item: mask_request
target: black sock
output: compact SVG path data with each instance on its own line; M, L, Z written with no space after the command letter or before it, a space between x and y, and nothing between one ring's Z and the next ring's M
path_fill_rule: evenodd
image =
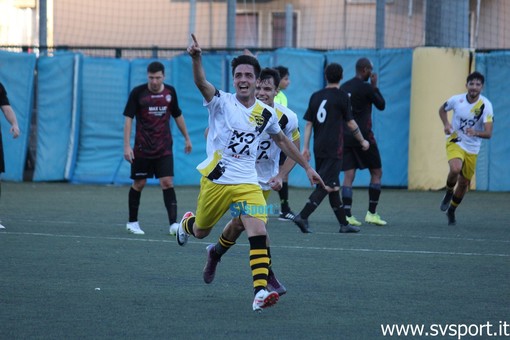
M129 221L130 222L134 222L138 221L138 212L140 203L141 193L140 191L137 191L131 187L128 196Z
M282 188L278 191L280 199L281 208L281 212L284 213L286 213L290 211L290 208L288 202L288 184L287 182L283 182L282 184Z
M347 220L346 219L346 215L343 207L341 198L340 197L339 191L334 191L330 193L329 194L329 200L330 204L339 223L344 226L348 224Z
M324 198L325 198L328 193L324 188L320 187L316 187L316 188L312 193L309 198L309 200L305 205L305 207L301 210L300 214L301 218L306 219L307 219L320 204Z
M191 216L193 217L189 217L182 222L184 230L187 234L195 236L194 234L193 227L195 220L195 216Z
M220 258L224 254L234 245L235 245L235 241L232 241L225 238L223 234L221 234L219 239L215 246L215 251L214 253L219 256L217 257Z
M166 208L169 222L170 225L177 222L177 204L175 191L173 187L166 189L162 190L163 192L164 203Z
M342 187L342 195L343 205L346 216L352 216L351 208L353 199L352 201L353 194L352 187L344 187L346 186Z
M446 192L452 194L454 190L455 184L457 183L448 183L447 181L446 186Z
M379 199L381 191L381 185L379 184L370 183L369 186L369 207L368 209L370 213L375 214Z

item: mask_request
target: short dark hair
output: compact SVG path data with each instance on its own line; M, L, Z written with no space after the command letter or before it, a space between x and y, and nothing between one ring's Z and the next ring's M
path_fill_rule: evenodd
M466 82L467 83L468 83L473 80L478 79L482 84L483 86L485 78L484 77L480 72L476 71L468 75Z
M285 76L289 75L289 69L287 67L283 66L279 65L281 66L276 66L275 68L279 73L280 78L284 78Z
M164 65L160 62L156 61L152 61L147 67L147 72L150 73L156 73L160 71L164 74L165 74L165 69Z
M281 79L279 72L275 69L269 68L265 68L261 70L259 77L258 77L260 81L264 81L268 79L272 78L277 89Z
M241 55L239 56L234 58L231 63L232 71L232 75L234 75L235 69L240 65L245 64L252 65L254 69L255 73L255 77L258 78L260 74L261 70L261 67L258 61L255 57L248 55Z
M326 66L324 73L325 71L325 76L328 83L339 83L343 77L343 69L341 65L337 63L331 63Z
M357 71L362 71L367 67L371 67L372 65L371 61L367 58L363 57L363 58L358 59L355 66Z

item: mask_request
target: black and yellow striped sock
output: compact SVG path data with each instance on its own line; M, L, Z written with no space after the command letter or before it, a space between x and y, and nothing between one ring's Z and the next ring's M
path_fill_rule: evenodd
M462 198L460 198L454 195L452 198L450 205L449 210L453 211L457 210L456 209L460 204L462 200Z
M184 230L187 234L195 236L193 231L193 227L195 220L195 216L191 216L183 221L182 224Z
M256 294L261 290L266 288L267 284L267 280L269 271L269 258L266 243L266 235L261 235L257 236L249 237L250 247L250 265L252 272L254 292Z
M269 259L269 263L268 268L269 268L269 272L271 272L272 266L271 254L270 247L271 246L267 245L267 250Z
M221 256L227 252L234 244L235 246L235 241L231 241L225 238L225 237L222 233L218 241L215 246L215 253Z

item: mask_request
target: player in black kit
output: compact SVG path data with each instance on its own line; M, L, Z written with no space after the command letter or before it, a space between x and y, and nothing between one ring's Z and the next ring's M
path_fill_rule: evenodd
M356 76L343 84L340 88L349 94L351 101L353 116L359 127L362 133L370 141L370 148L366 151L362 151L352 134L346 131L344 135L344 154L343 163L344 179L342 189L342 196L347 219L351 225L358 226L362 224L352 215L351 210L353 197L352 184L354 180L356 169L369 169L371 178L368 190L369 196L369 201L368 210L365 217L365 222L381 226L388 224L382 219L376 211L381 191L382 166L381 159L372 128L372 104L380 111L385 110L385 101L377 86L377 75L373 72L373 66L370 60L366 58L359 58L356 64Z
M338 88L344 72L340 64L332 63L325 68L326 87L312 94L304 118L307 122L305 127L303 155L309 160L310 156L309 144L313 128L314 140L313 149L314 153L316 170L323 179L326 187L317 186L310 196L308 201L299 214L295 216L294 221L303 233L311 232L308 222L308 218L319 205L325 197L329 196L330 204L340 225L339 233L360 232L359 227L348 225L339 192L340 187L339 176L342 167L343 137L344 120L364 151L369 148L369 142L365 140L352 116L349 97L345 92Z

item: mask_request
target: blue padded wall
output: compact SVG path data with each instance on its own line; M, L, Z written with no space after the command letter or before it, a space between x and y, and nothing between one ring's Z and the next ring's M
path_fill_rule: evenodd
M128 60L84 57L83 61L82 102L78 153L75 169L71 181L85 183L113 183L119 168L123 161L123 134L124 118L122 114L128 97L129 75L130 64Z
M37 119L37 148L35 169L33 181L58 181L65 180L65 170L68 160L68 156L72 158L71 142L73 115L73 105L76 101L73 79L75 78L75 60L79 56L71 53L63 53L51 57L41 56L38 60L38 88Z
M146 66L151 60L147 59L130 61L118 59L83 57L79 55L63 53L52 57L42 56L38 59L38 87L37 155L34 181L67 180L84 183L129 183L129 165L123 158L123 134L124 118L122 114L130 89L139 83L146 83ZM281 65L289 67L292 83L286 91L290 107L298 116L302 132L305 123L302 118L307 107L310 95L324 86L323 69L326 62L339 62L344 68L344 81L354 76L354 64L359 57L368 56L374 63L374 69L379 75L379 86L387 102L386 110L379 112L374 109L374 129L383 161L383 185L402 187L407 186L407 176L412 50L362 50L319 52L294 49L280 49L273 52L265 52L257 55L262 67ZM510 97L506 96L503 84L510 75L510 52L476 53L476 68L486 76L484 93L493 103L495 115L493 138L484 141L478 159L476 178L477 190L510 191L510 179L505 175L510 162L510 145L506 140L505 132L510 126L510 116L503 113L510 104ZM198 185L200 176L195 168L205 157L205 141L203 133L208 123L207 111L204 107L202 96L194 84L190 57L184 54L162 62L166 65L166 82L175 86L193 144L193 153L184 155L182 137L176 126L172 124L174 139L175 185ZM17 115L22 135L16 141L10 137L8 121L0 114L6 162L6 170L3 180L22 181L28 146L30 122L32 109L36 56L31 54L0 52L0 81L6 86L11 103ZM208 80L219 89L232 92L230 62L233 56L220 53L203 54L203 63ZM291 172L289 182L290 186L309 187L303 170L298 167ZM358 172L355 186L367 186L369 175L367 170Z
M0 81L6 89L10 103L15 113L18 123L20 131L20 136L14 140L9 131L11 126L3 114L0 114L0 123L2 132L5 166L5 172L2 176L3 180L22 181L26 159L29 139L30 135L30 126L32 114L34 87L34 73L36 62L36 57L34 54L18 53L13 53L0 51Z
M506 135L507 132L510 128L510 115L507 114L508 107L510 107L510 98L507 94L507 88L501 84L506 84L510 76L510 52L493 52L487 54L479 52L476 56L476 69L485 75L485 85L482 93L490 100L493 106L494 114L494 126L491 140L483 140L482 147L478 156L476 175L476 187L478 190L501 191L510 191L510 178L507 174L510 164L510 144Z
M327 61L340 63L344 70L344 82L355 76L355 65L357 60L362 57L370 58L374 66L374 71L378 76L378 86L386 102L386 107L384 111L380 111L373 107L373 129L381 155L383 167L382 185L403 187L407 186L408 150L411 79L412 55L412 50L406 49L404 50L383 50L379 51L371 50L333 51L326 53ZM368 186L370 178L369 170L365 169L357 171L353 186Z
M274 66L282 65L288 68L291 82L285 93L288 99L288 107L295 112L298 118L301 135L301 146L303 146L305 121L303 119L311 94L325 86L323 72L325 57L323 53L296 49L279 49L275 51L274 60ZM304 187L310 187L310 184L306 176L305 171L297 164L290 174L288 182L289 186ZM313 135L310 143L310 147L313 151ZM310 164L314 164L313 155Z

